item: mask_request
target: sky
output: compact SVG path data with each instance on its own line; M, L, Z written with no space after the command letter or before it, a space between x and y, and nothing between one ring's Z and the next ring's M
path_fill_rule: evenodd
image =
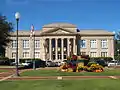
M30 30L31 25L33 24L35 28L35 30L41 30L43 25L49 24L52 23L61 22L74 24L76 25L78 29L104 29L113 32L113 31L117 32L120 31L120 0L0 0L0 12L1 14L6 16L8 21L12 22L15 30L16 28L15 12L19 12L21 16L20 18L19 25L19 30Z

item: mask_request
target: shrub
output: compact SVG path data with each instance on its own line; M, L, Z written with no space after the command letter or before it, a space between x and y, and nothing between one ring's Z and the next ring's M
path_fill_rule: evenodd
M83 71L84 70L84 66L78 66L77 69L79 71Z
M99 71L99 72L103 71L103 67L100 65L96 64L92 64L89 68L90 68L92 72L97 72ZM98 70L102 70L100 71ZM97 70L98 71L96 71L96 70Z
M72 60L77 60L77 56L76 55L72 55Z
M98 64L95 62L90 62L86 65L89 67L93 64Z
M81 58L83 58L87 60L89 60L89 58L90 60L89 55L81 55Z
M0 65L10 65L9 58L5 57L0 57Z
M114 59L111 57L90 57L90 60L92 61L101 60L105 60L103 61L108 62Z
M0 57L0 60L9 60L9 58L7 57Z
M68 68L67 71L68 72L73 72L73 69L72 68Z
M71 60L72 59L69 55L69 57L67 57L67 60Z

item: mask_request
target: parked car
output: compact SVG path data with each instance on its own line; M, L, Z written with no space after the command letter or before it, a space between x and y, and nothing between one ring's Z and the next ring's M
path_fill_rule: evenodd
M15 66L16 64L16 62L11 62L10 64L11 66ZM19 66L23 64L18 63Z
M52 67L56 66L56 63L51 61L46 61L46 66L48 67Z
M45 61L41 60L35 60L35 68L43 67L43 69L46 65L45 66ZM26 69L33 68L33 62L29 62L31 63L20 68L21 69Z
M97 63L102 66L104 67L109 65L103 60L97 60L96 63Z
M61 66L62 65L68 61L66 60L65 60L61 62Z
M26 62L22 63L23 66L27 66L32 62L30 61L24 61Z
M0 60L0 65L10 65L10 64L9 60Z
M61 62L59 61L57 62L55 62L55 66L60 66L61 64Z
M119 65L118 61L117 60L113 60L107 64L109 65L107 66L115 66Z

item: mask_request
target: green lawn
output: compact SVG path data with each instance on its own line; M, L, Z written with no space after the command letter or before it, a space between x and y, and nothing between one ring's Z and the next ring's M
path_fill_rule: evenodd
M55 70L35 70L27 71L21 74L21 76L120 76L120 69L114 69L112 70L106 70L103 72L95 73L97 72L62 72Z
M87 79L85 80L39 80L33 81L35 80L29 81L4 81L0 82L0 90L120 90L120 80L118 79L119 80L107 79Z
M0 68L15 68L15 66L2 66L1 64Z
M0 70L0 74L2 72L8 72L10 70Z

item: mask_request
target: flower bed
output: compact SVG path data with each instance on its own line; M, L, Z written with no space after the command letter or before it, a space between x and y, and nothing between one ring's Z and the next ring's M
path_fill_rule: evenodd
M85 58L85 55L83 59L83 56L81 61L79 57L79 59L78 61L77 56L73 55L72 58L69 58L68 61L61 66L60 67L60 71L69 72L79 72L83 71L90 72L103 72L104 71L102 66L97 64L97 63L90 62L88 63L89 60ZM84 62L87 61L86 63Z
M66 63L61 66L60 67L60 71L69 72L79 72L83 71L90 72L103 72L104 71L102 66L100 65L95 64L91 64L91 66L85 66L81 65L81 63L75 66L73 66L67 65Z

